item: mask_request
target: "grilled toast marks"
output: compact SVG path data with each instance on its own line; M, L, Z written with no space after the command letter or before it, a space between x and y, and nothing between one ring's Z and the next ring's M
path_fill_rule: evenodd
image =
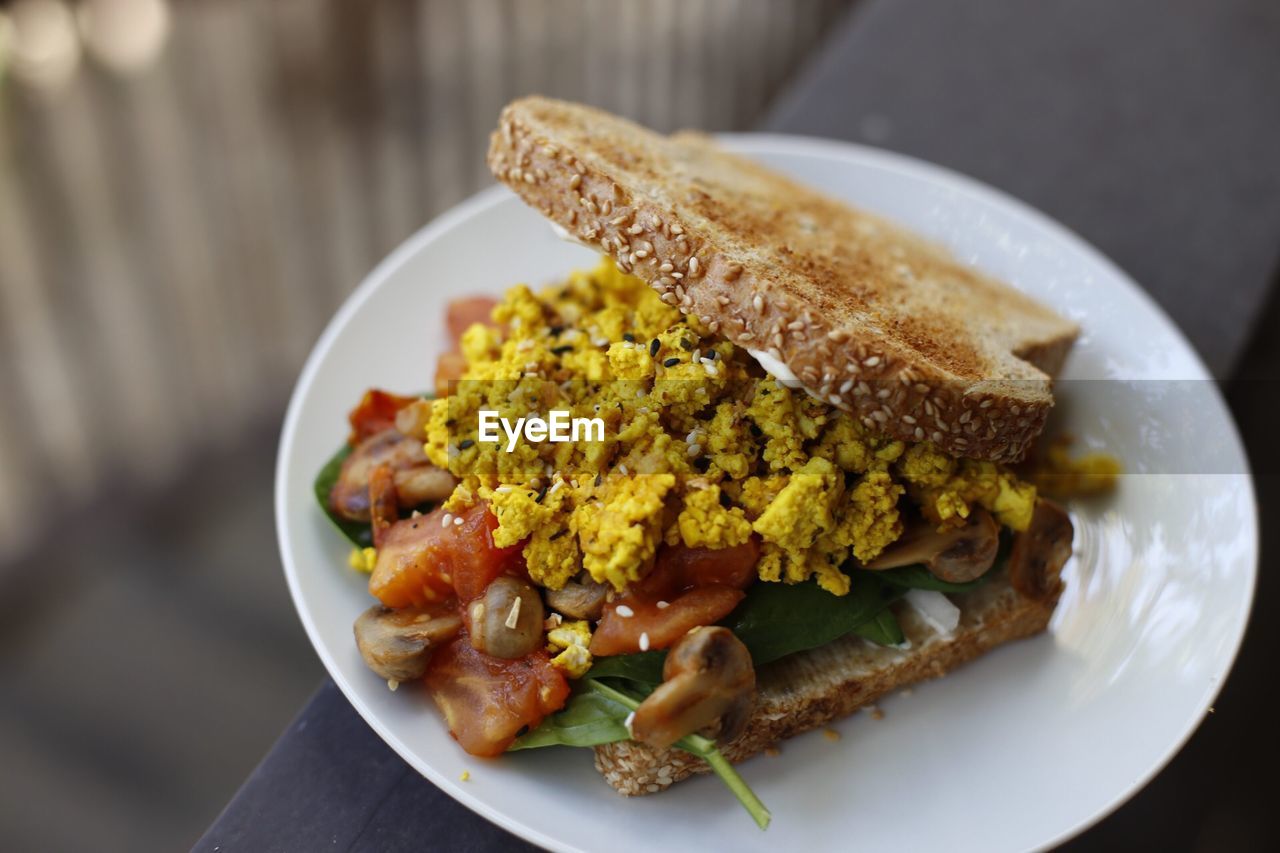
M782 740L826 724L875 702L879 697L912 684L937 677L1003 643L1044 631L1058 599L1056 593L1047 601L1036 601L1020 596L1004 577L991 580L973 592L952 597L962 612L961 623L953 637L942 636L906 607L897 615L912 646L906 651L876 646L854 635L776 662L760 669L756 707L744 733L721 749L732 762L745 760ZM625 795L653 794L690 775L710 771L702 759L677 749L657 750L632 740L596 747L595 765L611 786Z
M951 455L1016 462L1041 430L1052 403L1051 380L1078 332L1075 326L1011 288L957 262L939 248L883 220L847 206L722 149L700 134L657 135L625 120L587 107L535 97L512 102L503 112L488 153L491 171L531 205L579 239L609 253L623 270L645 279L670 303L738 345L767 353L787 365L813 394L855 414L869 427L908 441L932 440Z

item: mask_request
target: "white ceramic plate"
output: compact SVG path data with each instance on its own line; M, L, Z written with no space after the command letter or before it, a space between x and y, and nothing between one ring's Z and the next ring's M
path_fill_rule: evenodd
M1255 503L1247 463L1232 421L1200 361L1174 325L1126 275L1067 230L999 192L935 166L859 146L777 136L727 136L726 144L798 178L943 242L961 258L1021 288L1079 322L1085 330L1066 371L1059 393L1060 427L1121 457L1129 472L1115 497L1075 508L1079 532L1064 597L1047 636L1006 646L952 675L883 702L884 720L862 714L838 724L839 743L815 733L786 742L779 757L758 757L740 770L774 814L773 826L763 835L715 778L697 778L659 796L623 799L601 782L589 750L553 748L486 761L463 754L423 692L403 688L394 694L362 665L351 636L352 620L371 603L363 578L345 567L349 546L329 525L312 498L312 477L346 437L345 414L369 385L407 391L429 386L436 356L445 345L442 310L449 299L468 294L496 294L518 281L541 284L595 260L585 249L556 240L543 219L503 189L485 191L427 226L380 264L340 310L313 350L295 390L284 426L276 480L276 511L284 570L303 624L327 669L361 715L409 763L457 800L533 843L556 849L665 850L1017 850L1048 846L1077 833L1119 805L1157 772L1193 731L1223 683L1242 637L1254 587L1257 547Z

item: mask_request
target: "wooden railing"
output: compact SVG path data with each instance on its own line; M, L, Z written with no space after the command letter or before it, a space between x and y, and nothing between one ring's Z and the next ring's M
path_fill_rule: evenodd
M16 554L55 514L109 491L112 496L167 483L193 454L234 440L247 425L280 415L291 381L328 315L380 257L437 213L489 182L481 155L501 104L521 93L540 92L601 105L658 128L746 129L850 0L434 0L360 3L313 0L208 0L174 5L167 44L152 65L124 75L86 57L71 78L49 89L6 76L0 86L0 556Z

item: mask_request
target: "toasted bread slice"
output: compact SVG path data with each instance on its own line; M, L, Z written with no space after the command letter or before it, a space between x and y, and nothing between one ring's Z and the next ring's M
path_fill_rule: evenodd
M508 105L492 138L488 161L492 172L526 201L577 238L611 255L622 269L641 277L662 293L662 298L733 342L784 364L813 394L859 416L867 426L908 441L932 440L951 455L1016 462L1041 430L1052 403L1051 381L1077 334L1077 328L1015 290L955 261L943 250L879 218L854 209L718 147L708 138L691 134L660 136L625 120L587 107L531 96Z
M897 615L911 646L905 650L881 647L853 635L760 668L755 709L744 733L721 749L732 762L742 761L791 736L819 727L868 705L888 693L927 679L935 678L1001 644L1044 631L1058 599L1060 585L1055 574L1045 598L1031 598L1018 593L1005 576L993 578L974 591L951 597L961 610L961 623L949 638L925 623L912 608L903 606ZM684 778L710 769L702 759L677 749L659 750L633 740L596 747L596 767L613 787L627 796L655 793Z

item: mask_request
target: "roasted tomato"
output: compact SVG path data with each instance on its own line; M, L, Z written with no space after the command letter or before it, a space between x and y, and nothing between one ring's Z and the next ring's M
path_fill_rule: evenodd
M637 652L643 649L667 649L694 627L714 624L728 615L744 596L742 590L754 581L759 548L754 538L741 545L722 549L690 548L683 546L666 546L659 551L652 571L617 600L607 605L590 645L591 654L604 656ZM618 614L620 606L628 607L629 617Z
M367 438L394 427L398 411L421 398L412 396L400 396L376 389L369 389L365 394L356 408L351 411L348 416L352 429L348 442L350 446L355 447Z
M430 602L442 600L455 593L465 602L479 596L493 579L503 573L522 574L521 545L500 549L493 545L492 532L497 526L497 520L484 505L478 505L456 516L450 516L441 509L417 517L397 521L385 533L369 583L370 592L387 607L423 606Z
M605 610L588 648L592 655L603 656L633 653L649 649L666 649L673 645L690 630L699 626L713 625L728 615L746 595L743 591L726 586L714 585L689 590L669 601L661 600L619 599L605 605Z
M495 298L484 296L475 296L451 301L447 308L446 321L449 334L455 349L458 347L462 334L473 324L493 325L491 314L497 303Z
M540 650L518 660L504 660L486 655L473 648L468 637L463 634L435 652L428 665L425 682L434 700L443 713L452 735L469 754L480 756L496 756L505 751L523 729L537 727L544 717L562 707L569 693L569 685L563 673L551 664L548 654Z
M743 590L755 580L759 548L754 536L744 544L722 549L692 548L681 545L663 547L658 553L653 570L628 593L632 596L654 600L675 597L680 591L707 586L724 586Z
M384 463L374 469L369 478L369 504L373 543L375 547L381 547L391 526L398 520L398 502L395 484L394 469L388 464Z
M435 378L436 394L441 397L449 396L449 383L461 379L467 367L467 362L464 356L458 352L449 352L441 355L438 360Z

